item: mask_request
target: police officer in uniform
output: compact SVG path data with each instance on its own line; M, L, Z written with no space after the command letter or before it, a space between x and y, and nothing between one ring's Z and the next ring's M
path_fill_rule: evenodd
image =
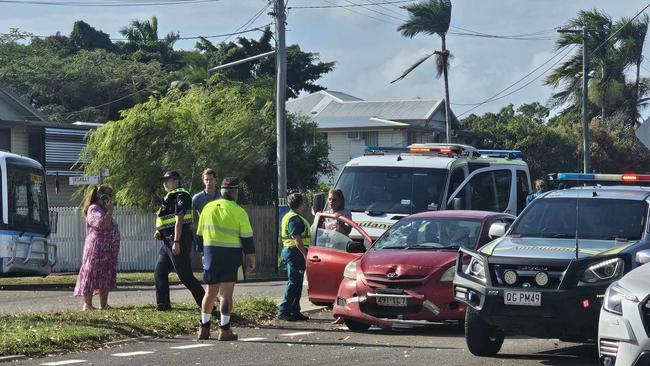
M290 211L283 216L281 223L281 239L283 246L282 259L287 269L288 275L288 280L283 300L278 309L278 318L284 320L291 321L308 320L309 318L300 312L300 303L304 274L306 267L306 263L307 249L310 244L310 223L300 214L304 209L304 197L300 194L296 193L288 196L287 200L289 205Z
M171 271L175 270L181 282L191 293L197 304L201 306L205 291L200 283L194 276L191 265L192 231L191 227L192 219L192 197L186 190L181 187L181 178L179 173L175 171L168 171L161 177L166 194L157 215L155 238L163 241L155 271L155 279L157 310L164 311L171 309L169 283L168 276Z
M224 179L221 185L221 198L207 203L201 212L197 229L197 233L202 239L204 258L204 282L207 287L203 302L198 339L210 339L211 310L217 295L220 303L220 320L218 334L218 341L229 341L237 339L237 335L230 328L230 318L233 302L233 293L238 270L242 265L242 251L246 257L247 272L252 272L255 267L255 251L252 228L246 211L236 203L238 196L239 180L233 176Z

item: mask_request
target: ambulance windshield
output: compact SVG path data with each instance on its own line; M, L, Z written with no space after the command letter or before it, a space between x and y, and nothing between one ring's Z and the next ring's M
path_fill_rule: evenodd
M378 167L346 167L339 178L336 188L341 189L345 196L345 208L357 212L366 212L377 215L385 213L410 214L423 211L440 209L440 205L448 174L448 169Z

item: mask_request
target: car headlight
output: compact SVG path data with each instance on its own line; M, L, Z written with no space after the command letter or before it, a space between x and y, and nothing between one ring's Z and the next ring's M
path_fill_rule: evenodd
M342 275L346 278L353 280L357 280L357 274L356 261L351 261L351 262L347 264Z
M617 283L613 283L607 290L604 297L603 306L604 310L618 315L622 315L622 300L624 296L619 286L617 286Z
M485 281L485 270L483 261L481 259L474 257L473 256L467 268L466 267L465 273L470 275L482 281Z
M613 258L595 264L587 268L580 280L586 283L595 283L600 281L613 280L618 278L623 273L624 265L623 259L619 258Z
M449 268L445 271L441 277L440 282L451 282L453 281L456 270L456 266L454 264L453 266Z

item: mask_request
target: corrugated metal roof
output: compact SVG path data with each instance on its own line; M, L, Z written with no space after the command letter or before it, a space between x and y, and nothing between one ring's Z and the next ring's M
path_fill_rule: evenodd
M374 117L394 121L425 121L429 119L441 103L434 100L379 101L365 101L345 93L333 91L319 91L287 102L287 110L292 113L301 114L312 117L364 117L368 119Z
M323 117L319 116L312 119L320 129L336 129L365 128L401 127L408 127L410 124L375 118L369 118L365 116L337 117Z
M324 117L365 116L376 117L391 120L425 120L429 118L435 107L439 101L427 100L416 100L414 101L393 101L377 102L359 101L338 103L336 102L330 103L317 115Z

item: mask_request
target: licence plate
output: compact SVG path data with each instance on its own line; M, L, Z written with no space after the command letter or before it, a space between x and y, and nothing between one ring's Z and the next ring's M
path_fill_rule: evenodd
M504 304L509 305L535 306L541 306L541 292L515 291L504 291Z
M405 298L397 297L377 296L376 299L377 305L383 306L394 307L406 307L407 305L407 299Z

